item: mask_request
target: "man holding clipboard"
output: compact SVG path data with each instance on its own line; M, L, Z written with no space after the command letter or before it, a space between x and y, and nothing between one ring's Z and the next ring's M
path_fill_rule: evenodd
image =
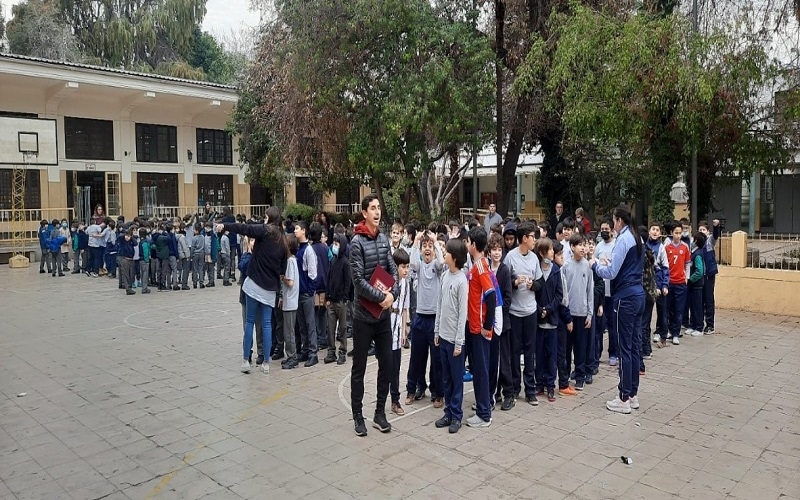
M368 194L362 201L362 215L365 220L356 225L350 249L350 262L355 293L353 320L353 363L351 373L351 402L355 431L358 436L366 436L367 432L362 412L364 389L364 378L370 344L374 342L378 363L376 408L372 425L383 433L389 432L392 428L385 416L385 405L389 390L390 369L393 364L391 346L392 338L390 312L394 299L398 294L397 269L392 256L390 243L386 235L380 233L378 227L381 217L381 205L376 195Z

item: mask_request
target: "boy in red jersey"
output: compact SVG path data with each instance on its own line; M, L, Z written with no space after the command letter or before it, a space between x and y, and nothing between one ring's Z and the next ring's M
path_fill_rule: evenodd
M671 241L665 245L669 266L669 291L667 296L668 306L668 330L672 337L672 345L680 345L679 339L687 295L687 282L691 261L691 252L689 246L681 240L683 229L681 223L676 220L665 226L671 237ZM666 338L663 333L658 346L666 347Z
M480 226L470 229L467 244L473 264L469 272L468 312L467 323L472 338L471 345L472 353L470 370L473 376L473 385L476 401L476 413L466 421L469 427L487 427L491 425L492 418L489 388L489 374L490 350L495 313L496 297L489 263L484 254L488 240L486 231Z

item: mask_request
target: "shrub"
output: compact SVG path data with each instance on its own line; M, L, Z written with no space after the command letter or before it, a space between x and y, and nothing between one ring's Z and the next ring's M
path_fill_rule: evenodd
M283 213L283 217L287 219L290 215L295 221L302 220L309 223L312 221L313 217L317 211L315 208L304 204L291 204L286 206Z

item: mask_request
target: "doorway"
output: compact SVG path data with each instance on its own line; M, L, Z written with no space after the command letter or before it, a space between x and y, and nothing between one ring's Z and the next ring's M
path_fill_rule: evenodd
M78 220L88 224L96 205L102 205L106 213L110 215L106 201L106 177L104 172L88 171L67 171L66 176L67 202L68 206L75 209L75 218Z

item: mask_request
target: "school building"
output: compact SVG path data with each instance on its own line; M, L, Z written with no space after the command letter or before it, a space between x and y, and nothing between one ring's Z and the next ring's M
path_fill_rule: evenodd
M215 207L231 205L237 213L259 213L278 199L262 187L249 185L245 180L246 168L240 167L236 139L225 130L238 97L235 87L231 86L16 55L0 54L0 226L11 221L13 168L25 165L25 218L31 221L65 217L86 219L98 204L103 206L107 215L131 218L138 215L183 215L209 202ZM319 206L332 212L350 212L363 191L357 180L347 193L315 193L311 187L311 179L298 173L278 196L286 203L298 202ZM38 144L39 155L25 158L20 151L24 142ZM8 228L0 227L0 241L8 239Z

